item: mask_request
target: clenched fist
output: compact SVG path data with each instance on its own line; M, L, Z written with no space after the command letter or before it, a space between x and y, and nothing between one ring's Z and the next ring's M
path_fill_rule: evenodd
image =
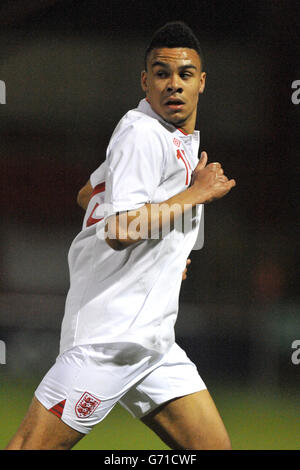
M192 186L196 194L199 190L199 203L208 203L216 199L223 198L236 184L235 179L228 179L225 175L221 164L217 162L207 164L208 158L206 152L202 152L199 162L192 175L191 188ZM204 195L204 201L203 198L203 193Z

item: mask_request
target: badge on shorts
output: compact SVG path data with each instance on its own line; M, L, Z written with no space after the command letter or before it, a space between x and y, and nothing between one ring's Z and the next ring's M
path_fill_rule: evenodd
M99 405L101 401L86 391L80 398L77 403L75 407L75 411L77 416L80 418L86 418L92 415L92 414Z

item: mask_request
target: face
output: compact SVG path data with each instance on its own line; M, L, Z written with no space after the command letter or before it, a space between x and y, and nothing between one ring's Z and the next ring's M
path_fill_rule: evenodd
M151 51L147 61L147 71L143 71L141 77L141 84L146 96L154 111L158 114L166 121L181 129L187 133L192 133L195 128L196 117L199 94L204 92L206 75L202 70L200 58L195 50L187 48L159 48Z

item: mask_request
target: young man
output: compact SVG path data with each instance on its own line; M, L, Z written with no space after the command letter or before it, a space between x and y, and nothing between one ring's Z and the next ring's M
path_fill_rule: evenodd
M110 140L105 163L92 178L93 196L89 202L82 230L72 243L69 254L70 282L61 334L60 353L55 363L38 387L27 416L6 449L70 449L111 411L117 401L152 429L173 449L230 449L230 440L215 405L195 366L175 342L174 327L177 318L179 293L186 261L197 240L203 204L222 197L235 185L235 180L228 180L219 162L207 164L207 155L203 151L198 161L199 133L195 128L198 97L204 91L206 75L203 70L201 52L197 39L186 25L177 22L167 24L155 34L145 56L145 68L141 76L141 84L146 96L135 110L131 110L121 119ZM190 222L187 230L177 223L183 220ZM105 210L98 214L104 202Z

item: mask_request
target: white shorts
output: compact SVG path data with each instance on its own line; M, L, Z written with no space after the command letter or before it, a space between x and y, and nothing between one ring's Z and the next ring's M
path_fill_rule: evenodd
M154 354L141 346L131 343L77 346L59 355L54 365L45 376L35 392L36 398L50 411L72 428L82 433L86 434L110 412L114 406L118 402L135 417L140 418L169 400L205 389L206 387L195 366L180 347L175 343L164 356Z

